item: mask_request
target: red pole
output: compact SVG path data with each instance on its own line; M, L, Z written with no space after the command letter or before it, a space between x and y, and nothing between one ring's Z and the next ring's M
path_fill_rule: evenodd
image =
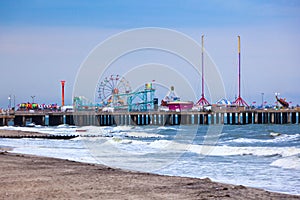
M61 81L62 93L62 103L61 103L63 107L64 105L64 91L65 81L63 80Z

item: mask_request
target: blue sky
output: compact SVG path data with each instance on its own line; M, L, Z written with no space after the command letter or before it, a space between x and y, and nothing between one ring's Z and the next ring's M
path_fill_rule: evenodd
M242 65L243 69L242 96L249 102L256 101L260 102L261 92L265 92L265 99L269 102L274 102L274 92L279 92L290 101L300 104L299 86L300 82L299 58L300 46L300 1L246 0L238 1L233 0L225 1L218 0L206 1L197 0L173 1L169 0L161 1L99 1L53 0L49 1L27 0L16 0L10 1L0 0L0 61L1 79L0 108L6 108L8 104L7 98L10 94L16 96L16 103L31 101L30 96L34 95L38 103L60 103L60 80L66 79L66 102L71 103L72 90L77 71L80 65L92 49L101 42L112 35L131 28L152 27L170 28L184 33L199 42L201 35L205 34L205 48L218 67L222 75L228 98L233 99L236 94L237 35L241 35L242 45Z
M251 1L242 0L242 1L235 0L227 1L216 0L208 1L195 0L181 1L166 0L162 1L141 1L137 0L125 1L77 1L69 0L59 1L60 0L47 1L13 0L15 1L1 1L1 25L14 26L54 26L81 27L122 28L129 28L145 26L164 26L177 28L180 27L198 27L204 26L208 27L223 26L239 26L263 24L273 24L291 22L289 23L299 22L299 3L297 0L285 1L272 0L264 1L255 0Z

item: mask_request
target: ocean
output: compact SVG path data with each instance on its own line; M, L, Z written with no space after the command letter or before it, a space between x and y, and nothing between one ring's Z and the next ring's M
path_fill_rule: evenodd
M53 134L80 135L79 137L69 140L25 139L0 139L0 146L13 147L13 152L60 158L83 162L104 164L113 167L154 173L166 175L203 178L207 177L215 181L259 188L277 192L300 195L300 125L255 125L226 125L222 126L210 125L194 126L190 125L170 126L126 126L104 127L89 126L81 127L63 125L55 127L0 127L0 129L31 131Z

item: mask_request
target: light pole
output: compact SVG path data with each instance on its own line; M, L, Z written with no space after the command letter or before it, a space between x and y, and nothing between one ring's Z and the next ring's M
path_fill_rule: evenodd
M11 107L11 95L9 95L8 98L8 108L10 111Z
M262 109L264 106L264 93L261 93L262 97Z
M276 107L278 107L278 103L279 97L277 97L281 94L277 92L275 93L276 101Z
M35 96L31 96L32 100L32 103L34 103L34 100Z
M16 98L15 95L13 95L14 99L14 104L13 102L14 108L15 109L16 102Z

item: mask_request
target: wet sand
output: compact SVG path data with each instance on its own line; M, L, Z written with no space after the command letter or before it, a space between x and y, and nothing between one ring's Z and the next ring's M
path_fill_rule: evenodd
M45 135L45 136L49 134L40 133L36 132L23 131L15 130L2 130L1 128L0 132L0 136L32 136Z
M0 147L0 199L300 199L300 196L291 195L276 193L248 187L213 182L209 179L204 179L157 175L148 173L135 172L111 168L106 166L100 165L82 163L59 159L19 154L9 153L9 148L4 149Z

